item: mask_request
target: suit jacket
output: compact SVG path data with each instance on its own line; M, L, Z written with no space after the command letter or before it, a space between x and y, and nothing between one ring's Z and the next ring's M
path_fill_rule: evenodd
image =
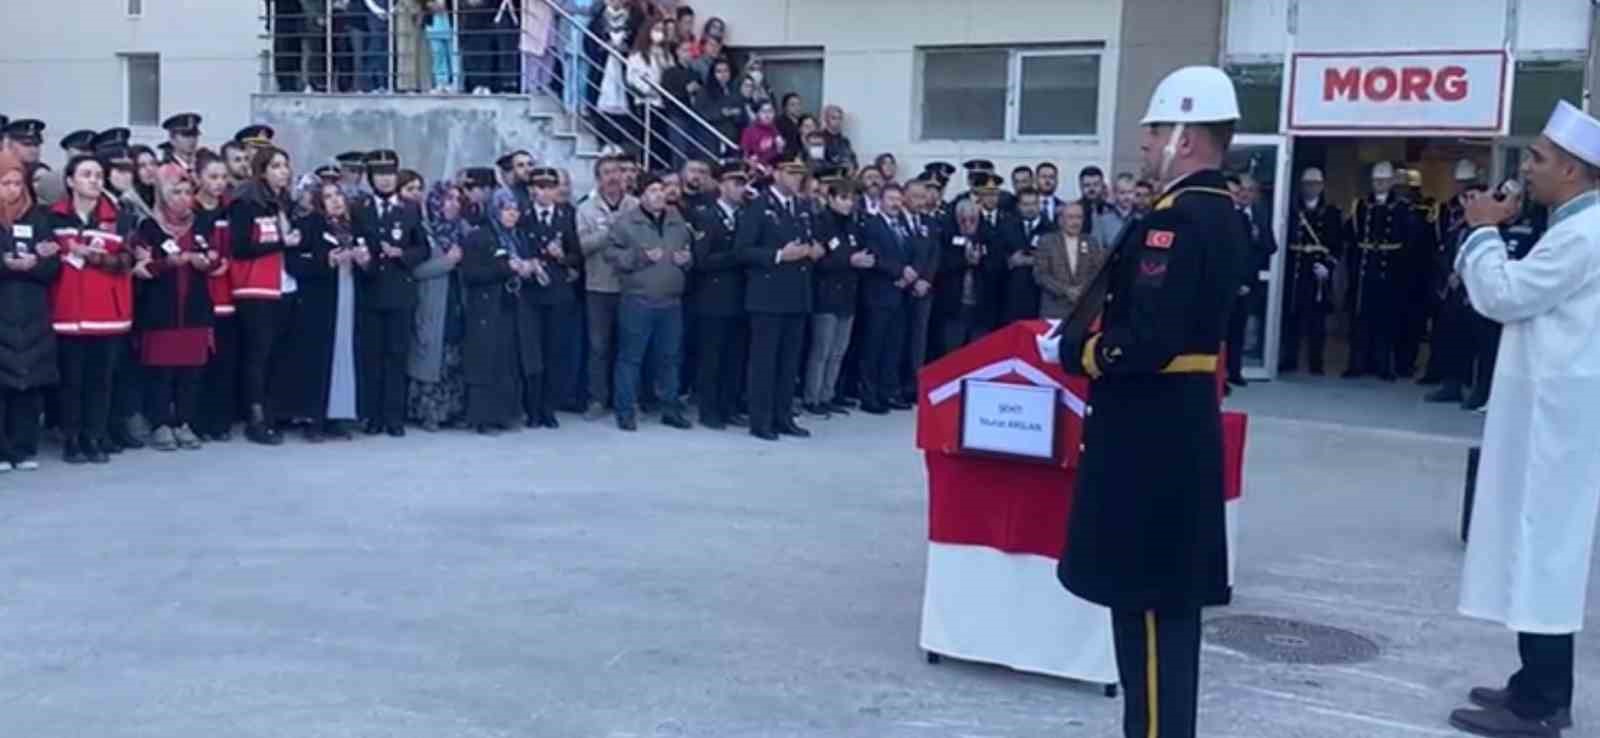
M1052 319L1064 319L1068 318L1108 259L1110 251L1100 246L1093 236L1081 235L1077 247L1076 269L1067 253L1065 235L1057 230L1040 237L1032 272L1040 294L1040 317Z
M980 323L986 330L1004 324L1011 311L1007 308L1010 273L1008 260L1010 255L1026 247L1020 224L1001 210L992 224L987 213L980 213L978 236L980 241L989 247L985 259L991 262L983 272L983 280L980 286Z
M1042 215L1030 226L1018 215L1012 217L1007 227L1010 231L1010 245L1013 250L1007 254L1007 266L1006 289L1003 323L1040 317L1040 294L1032 266L1011 267L1009 261L1011 256L1019 252L1035 254L1043 236L1051 232Z
M559 204L553 207L549 224L544 223L538 216L537 205L525 211L519 225L550 277L549 285L541 285L531 280L524 284L523 289L536 305L554 305L567 303L576 300L574 275L584 259L577 231L575 210L571 205ZM562 248L560 257L550 256L544 249L553 240Z
M421 210L416 205L399 200L397 196L381 204L375 197L354 211L352 221L353 231L358 238L364 239L372 258L367 266L356 271L358 309L380 311L408 310L416 306L417 294L413 269L428 258L430 251L426 234L422 226ZM384 257L381 246L386 243L400 248L403 254L397 258Z
M773 193L767 192L754 199L741 213L734 242L747 271L745 306L749 312L776 314L809 314L812 308L813 294L812 282L814 265L810 259L786 262L778 262L778 252L792 240L810 244L814 239L813 216L808 203L792 197L794 214L790 216Z
M864 222L865 241L868 249L876 258L876 264L863 277L863 302L869 308L887 309L905 306L909 287L894 284L902 279L905 267L912 266L915 254L910 227L903 213L895 219L895 226L891 225L890 216L883 214Z
M942 236L946 224L936 214L908 213L913 225L911 229L912 266L921 279L932 285L936 283L940 264ZM926 296L919 298L914 291L909 292L909 299L914 302L918 300L931 300L934 294L931 288Z
M693 233L693 266L690 307L694 314L721 317L737 316L744 314L744 266L735 245L735 240L739 218L744 217L742 207L729 216L718 202L691 211L689 219Z

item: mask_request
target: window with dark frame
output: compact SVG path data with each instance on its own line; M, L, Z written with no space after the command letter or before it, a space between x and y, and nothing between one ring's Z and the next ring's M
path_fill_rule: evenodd
M125 98L127 125L155 127L161 122L160 108L161 86L160 58L158 54L147 53L123 54L126 87Z
M1102 48L1047 48L959 47L922 49L920 53L921 116L919 140L964 140L1005 141L1094 136L1098 134Z

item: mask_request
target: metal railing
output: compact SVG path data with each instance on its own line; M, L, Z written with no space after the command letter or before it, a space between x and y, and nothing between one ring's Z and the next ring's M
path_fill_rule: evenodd
M669 92L640 65L629 61L640 56L597 35L589 26L594 18L566 9L562 0L524 0L520 11L508 0L266 0L265 22L272 53L261 89L286 93L541 94L559 102L571 119L605 144L640 151L653 169L673 167L690 157L713 160L737 155L738 143L706 120L689 101Z

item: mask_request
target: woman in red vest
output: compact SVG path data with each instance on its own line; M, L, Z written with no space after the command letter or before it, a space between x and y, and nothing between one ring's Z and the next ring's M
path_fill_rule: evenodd
M251 160L253 179L241 188L227 210L233 261L230 271L233 284L233 295L241 330L243 372L242 395L248 407L247 437L256 444L279 445L283 439L273 425L269 411L268 376L288 338L286 329L293 325L283 296L294 293L297 284L284 270L284 249L297 249L302 241L299 232L292 229L288 220L292 210L289 187L292 173L288 154L274 146L259 147Z
M74 156L65 168L69 193L51 209L50 226L54 240L63 250L62 269L53 292L52 326L58 335L61 364L61 429L64 440L64 460L70 464L109 462L105 449L116 355L132 325L131 253L117 232L118 209L103 193L104 171L101 164L90 156Z

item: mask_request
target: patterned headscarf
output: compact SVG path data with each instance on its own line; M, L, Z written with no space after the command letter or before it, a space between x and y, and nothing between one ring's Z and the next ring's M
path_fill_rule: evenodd
M436 250L443 252L453 245L462 247L474 229L464 216L465 196L455 184L442 180L433 185L426 196L427 226ZM454 219L447 219L445 215L445 202L451 191L456 191L458 199L463 205L462 211Z
M166 234L174 238L181 238L189 234L193 226L195 219L192 200L185 206L178 205L173 199L178 187L187 182L193 184L189 174L182 166L170 163L159 167L157 174L157 180L154 189L156 203L153 209L153 218Z

